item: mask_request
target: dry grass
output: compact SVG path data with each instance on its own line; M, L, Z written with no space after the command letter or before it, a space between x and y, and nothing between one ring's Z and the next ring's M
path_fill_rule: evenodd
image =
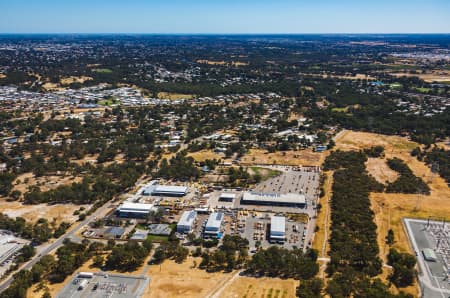
M398 73L391 73L392 76L397 77L417 77L425 81L430 83L433 82L446 82L450 81L450 72L446 71L432 71L431 73L419 74L414 74L402 72Z
M86 81L94 79L92 77L84 76L69 76L71 77L61 78L60 83L65 85L75 83L83 83Z
M208 159L210 160L214 159L219 160L224 158L224 156L220 154L216 153L211 150L203 150L196 152L188 153L188 156L190 156L193 158L198 162L202 162Z
M335 78L347 80L374 80L377 79L369 75L364 74L346 75L337 75L330 73L325 73L323 74L305 74L305 75L314 77L329 78Z
M244 297L248 298L255 297L262 297L285 298L296 297L295 292L299 282L295 280L291 279L267 278L238 277L228 286L224 290L220 296L222 298L233 298Z
M20 202L17 201L9 202L4 199L0 199L0 212L5 214L12 218L19 217L23 217L27 221L32 222L36 222L40 218L44 218L51 222L51 221L56 220L57 225L63 221L73 223L79 218L72 214L81 207L90 208L90 205L81 205L65 204L49 205L45 204L29 205L24 205Z
M246 62L234 61L231 62L231 63L223 61L219 61L203 60L197 60L196 62L201 64L216 65L222 65L220 66L226 65L230 65L238 67L242 66L246 66L250 64Z
M39 186L42 191L46 191L57 188L58 186L71 184L76 182L80 182L82 180L81 177L65 176L54 175L50 176L35 177L33 173L25 173L18 176L13 182L13 190L19 190L22 194L28 191L28 188L32 186Z
M324 183L325 196L319 200L322 206L321 210L317 217L316 221L316 225L319 227L319 231L315 234L313 242L313 248L319 250L319 257L326 257L329 250L329 245L328 241L330 234L330 226L331 220L329 212L329 200L331 200L333 179L332 172L325 172L326 177ZM327 236L326 238L325 231L327 231Z
M269 153L265 150L259 149L251 149L246 155L242 157L241 162L242 164L253 165L261 164L278 165L286 165L297 166L301 165L306 166L318 166L322 164L325 154L312 152L312 150L310 149L295 151L287 151L281 152Z
M208 273L205 271L193 267L194 260L198 265L202 259L198 258L190 258L182 264L177 264L172 261L165 261L161 266L155 265L151 265L148 275L151 279L149 286L142 297L149 298L158 298L185 297L183 298L205 297L212 292L229 278L233 277L233 273Z
M386 160L377 158L368 158L367 162L366 163L366 168L371 175L379 182L383 184L386 184L386 182L394 182L398 177L399 176L397 172L389 168L389 167L386 162Z
M1 74L0 72L0 79L6 78L6 75L5 74Z
M368 133L348 131L344 131L336 141L336 148L343 150L357 150L367 148L378 145L385 146L385 151L386 159L396 157L401 159L407 163L416 176L421 177L429 186L432 193L428 196L424 196L405 194L372 193L370 196L371 203L375 216L375 221L377 225L378 241L380 249L380 257L385 261L389 248L385 243L385 238L389 229L394 230L395 242L394 247L404 252L414 253L411 247L403 226L402 219L406 217L414 218L445 217L449 220L450 208L450 192L449 188L443 179L437 175L432 173L428 166L414 158L410 156L410 150L420 145L410 141L405 138L397 136L390 136ZM406 289L407 292L417 295L417 287L411 286ZM386 278L386 271L381 277ZM375 163L383 162L381 159Z
M170 92L159 92L157 95L158 98L161 99L177 100L184 99L191 99L195 96L191 94L169 93Z

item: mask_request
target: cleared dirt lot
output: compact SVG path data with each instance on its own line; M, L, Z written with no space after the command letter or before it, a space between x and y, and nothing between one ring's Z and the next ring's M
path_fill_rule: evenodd
M292 279L266 278L257 278L243 277L239 276L227 287L223 291L220 296L222 298L242 298L261 297L286 298L295 297L295 290L299 283L298 281Z
M154 298L162 298L181 297L188 298L205 297L213 293L220 288L220 285L225 284L228 279L232 278L233 273L207 273L206 271L195 268L193 268L194 260L198 265L201 261L201 258L188 258L188 260L181 264L177 264L172 261L166 261L160 266L156 265L152 265L147 275L151 278L150 284L143 297Z
M49 190L54 189L61 185L65 185L70 184L75 182L79 182L83 179L81 177L65 176L56 175L37 177L32 173L24 173L17 177L13 183L13 190L18 190L23 194L27 192L30 186L39 186L42 192L44 192Z
M421 74L401 73L391 73L392 76L397 77L418 77L426 82L432 83L433 82L449 82L450 80L450 72L446 71L433 71L430 73Z
M257 164L282 165L299 166L301 165L306 166L319 166L323 161L325 155L322 153L315 153L310 149L295 151L287 151L281 152L269 153L265 150L259 149L251 149L248 153L241 158L241 164L250 164L248 165Z
M371 175L379 182L383 184L386 184L386 182L394 182L398 177L399 176L397 172L389 168L389 167L386 162L386 160L378 158L368 158L367 162L366 163L366 168Z
M81 207L90 208L90 205L81 205L65 204L49 205L45 204L31 205L24 205L20 202L15 201L11 202L6 201L3 197L0 200L0 212L5 214L12 218L18 217L22 217L26 220L30 222L34 222L41 218L45 218L50 222L55 219L58 224L63 221L68 222L75 222L78 218L78 216L73 215L74 211L79 209Z
M194 259L198 265L202 259L189 257L187 261L182 264L177 264L172 261L165 261L162 266L152 265L149 270L148 275L151 279L149 286L143 297L150 298L165 298L182 297L186 298L209 297L219 297L224 298L237 297L271 297L286 298L295 297L295 292L298 282L292 279L288 279L284 280L276 278L255 278L239 276L237 271L230 273L210 273L193 267Z
M198 162L202 162L208 159L210 160L215 159L217 160L224 159L224 156L225 155L216 153L211 150L200 150L202 151L188 153L187 155L192 157L193 158Z

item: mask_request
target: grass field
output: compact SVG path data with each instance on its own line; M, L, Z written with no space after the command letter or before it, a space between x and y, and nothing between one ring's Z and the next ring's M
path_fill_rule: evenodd
M199 265L201 258L193 258L189 257L184 263L178 264L171 260L163 262L161 266L157 265L152 265L147 275L152 279L149 286L143 296L147 298L167 298L182 297L186 298L203 297L207 297L212 294L230 279L233 277L233 273L208 273L204 270L194 268L194 262Z
M362 132L344 131L336 141L336 148L343 150L358 150L378 145L385 146L385 159L396 157L402 159L411 169L415 175L422 178L429 186L431 190L431 194L427 196L404 194L370 193L370 197L372 209L375 215L375 221L377 225L378 241L380 252L380 257L385 261L389 248L385 243L385 238L389 229L394 230L395 240L394 247L404 252L414 253L411 248L403 226L402 219L406 217L412 218L445 217L450 221L450 190L444 180L436 174L431 173L429 167L415 158L410 156L410 151L420 145L405 138L397 136L389 136ZM368 171L376 177L381 173L385 176L384 178L378 177L380 179L389 178L386 171L375 173L374 170L377 166L368 166ZM406 288L407 292L417 295L417 288L413 286ZM379 165L385 163L384 159L376 159L370 162ZM386 271L381 277L385 278L388 275Z
M91 70L94 72L100 73L104 73L108 74L114 72L110 69L106 68L95 68Z
M229 285L224 289L220 296L222 298L257 298L287 298L296 297L295 290L299 283L298 281L291 279L267 278L238 277Z
M395 171L389 168L385 159L377 158L368 158L367 162L366 163L366 168L371 175L379 182L383 184L388 184L385 182L393 182L398 178L399 174Z
M165 92L159 92L157 95L158 98L161 99L177 100L184 99L190 99L194 98L194 95L190 94L173 93Z
M195 152L191 152L186 155L193 157L192 158L198 162L202 162L208 159L210 160L214 159L219 160L224 158L225 157L221 154L216 153L211 150L200 150L202 151Z
M281 172L276 170L260 167L250 167L249 169L251 173L252 174L256 175L260 175L262 179L262 181L275 177L281 174Z
M273 165L286 165L297 166L301 165L308 166L319 166L323 161L325 155L321 153L316 153L311 150L313 149L308 149L296 151L287 151L281 152L269 153L265 150L259 149L251 149L248 153L241 158L241 164L248 165L266 164Z

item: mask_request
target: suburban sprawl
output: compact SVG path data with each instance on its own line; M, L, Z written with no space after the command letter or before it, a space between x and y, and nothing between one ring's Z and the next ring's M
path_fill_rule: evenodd
M229 36L101 35L0 35L0 298L67 297L362 297L408 298L413 297L450 297L450 39L449 35L233 35Z

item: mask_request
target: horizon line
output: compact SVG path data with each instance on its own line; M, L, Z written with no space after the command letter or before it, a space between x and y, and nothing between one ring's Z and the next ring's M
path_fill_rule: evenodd
M233 32L227 33L221 32L213 33L198 32L194 33L184 32L173 32L169 33L147 32L0 32L0 35L450 35L450 32L369 32L365 33L339 32L323 32L311 33L313 32L284 33L280 32L276 33L245 33Z

